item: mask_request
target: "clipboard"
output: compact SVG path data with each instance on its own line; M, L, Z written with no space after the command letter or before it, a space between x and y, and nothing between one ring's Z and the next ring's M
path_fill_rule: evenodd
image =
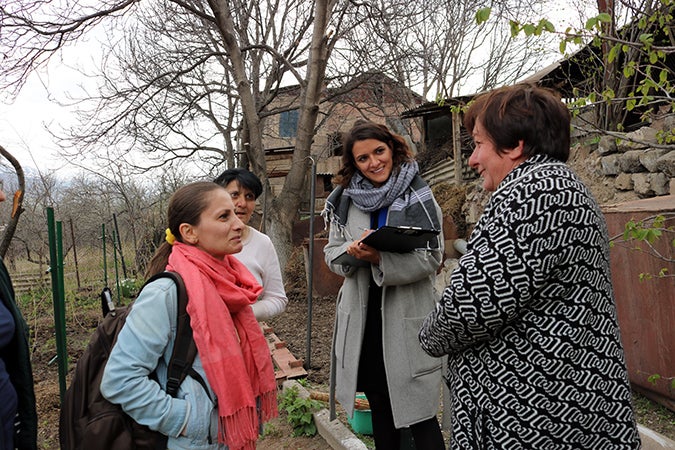
M367 261L355 258L355 257L345 252L344 252L330 262L334 264L349 265L359 267L365 267L371 264Z
M395 226L384 226L373 231L361 240L362 243L373 247L380 251L384 251L400 253L405 253L420 248L426 248L428 242L439 234L440 230L424 229L417 227ZM357 266L368 266L369 262L355 258L345 252L332 260L330 263Z
M380 251L403 253L422 248L426 248L428 242L439 234L440 230L429 229L425 229L417 227L401 226L387 226L385 225L372 232L362 239L361 242L374 248Z

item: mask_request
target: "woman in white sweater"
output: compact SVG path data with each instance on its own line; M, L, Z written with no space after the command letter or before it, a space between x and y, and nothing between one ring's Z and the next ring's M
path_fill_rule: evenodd
M243 231L242 239L243 247L242 251L233 255L248 268L262 286L263 290L256 303L252 306L257 321L266 320L278 315L284 311L288 301L283 284L278 257L275 249L269 237L248 225L255 208L256 200L262 192L262 185L260 179L250 171L242 168L227 169L213 181L225 187L230 194L235 205L235 213L246 225Z

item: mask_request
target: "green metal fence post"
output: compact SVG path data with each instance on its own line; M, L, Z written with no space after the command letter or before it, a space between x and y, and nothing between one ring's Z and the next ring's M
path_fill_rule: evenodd
M67 353L65 327L65 308L63 274L63 263L61 233L61 225L60 221L55 227L53 207L47 208L48 233L50 252L50 266L56 334L56 340L60 395L60 399L63 403L66 388L67 360Z
M113 228L113 252L114 258L115 278L116 282L117 300L117 304L121 306L121 290L119 278L119 272L117 260L117 252L115 243L116 241L116 234Z
M104 278L103 276L104 281L104 285L106 288L108 284L107 271L107 262L106 245L106 241L105 224L102 224L102 237L103 259L103 264Z

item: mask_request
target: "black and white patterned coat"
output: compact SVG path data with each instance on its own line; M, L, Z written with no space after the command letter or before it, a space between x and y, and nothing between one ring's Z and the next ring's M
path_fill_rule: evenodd
M603 215L586 187L567 166L543 155L535 155L509 173L494 193L469 240L467 253L462 257L434 312L427 317L419 335L422 348L433 356L449 355L447 381L452 397L452 426L450 449L634 449L640 446L631 404L631 395L620 337L610 277L608 236Z

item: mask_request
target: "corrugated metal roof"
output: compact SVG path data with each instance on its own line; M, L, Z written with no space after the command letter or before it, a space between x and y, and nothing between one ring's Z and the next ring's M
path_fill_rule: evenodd
M452 106L466 104L475 97L478 93L470 95L460 96L449 98L444 100L444 104L440 105L436 102L428 102L412 109L404 111L401 115L401 118L407 118L420 117L435 114L447 110Z

